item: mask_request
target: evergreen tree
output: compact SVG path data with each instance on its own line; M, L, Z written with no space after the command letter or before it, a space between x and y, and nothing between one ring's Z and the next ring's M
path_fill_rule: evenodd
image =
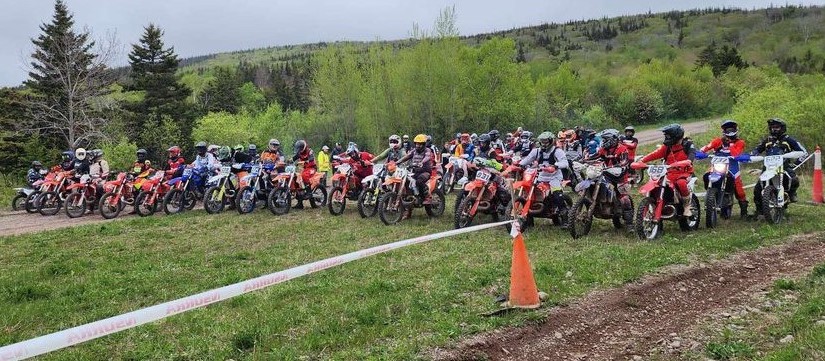
M234 114L237 113L240 107L240 95L241 79L238 74L227 68L220 67L215 70L214 78L199 96L200 105L205 112L225 112Z
M172 141L185 148L190 146L194 115L187 109L185 101L192 91L178 82L176 74L179 61L173 47L165 48L162 39L163 31L153 24L148 24L138 44L133 44L129 58L132 83L130 89L144 92L144 98L128 107L134 114L130 122L131 130L130 139L145 147L154 155L159 156ZM157 128L162 125L167 127L171 124L177 128L175 139L166 139L161 142L148 130Z

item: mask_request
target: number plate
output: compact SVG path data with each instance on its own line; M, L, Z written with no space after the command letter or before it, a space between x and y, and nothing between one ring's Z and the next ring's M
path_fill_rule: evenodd
M729 164L729 157L714 157L711 159L711 163L714 164Z
M351 165L349 164L343 164L338 167L339 173L343 173L344 174L348 173L351 168Z
M183 172L183 176L188 177L190 177L191 176L193 171L192 170L191 168L186 168Z
M222 166L220 170L220 171L222 174L226 174L230 173L230 167L228 166Z
M285 168L285 172L287 173L291 173L295 172L295 167L294 165L290 165Z
M667 166L663 165L654 165L648 167L648 173L651 178L660 178L666 174L667 172Z
M478 171L476 175L476 178L480 180L485 182L489 182L492 176L490 172L484 171Z
M394 177L399 178L403 178L407 176L407 170L403 169L397 169L394 175Z
M764 159L764 165L767 167L777 167L783 164L784 160L783 160L782 156L766 156Z
M258 176L260 173L261 166L253 166L251 169L251 174L254 176Z

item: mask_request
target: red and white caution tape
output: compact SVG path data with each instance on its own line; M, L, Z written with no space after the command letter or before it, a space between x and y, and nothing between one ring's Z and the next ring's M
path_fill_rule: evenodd
M247 293L265 288L296 278L349 262L404 247L443 238L505 225L513 221L502 221L432 234L378 246L322 260L215 289L187 297L138 310L17 343L0 348L0 361L21 360L54 351L171 316L202 307Z

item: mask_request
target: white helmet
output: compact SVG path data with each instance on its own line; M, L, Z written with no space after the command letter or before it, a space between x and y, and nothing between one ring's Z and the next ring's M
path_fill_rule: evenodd
M75 151L75 159L80 160L85 160L85 159L87 155L87 151L83 148L77 148Z
M401 144L401 138L397 135L394 134L389 137L389 147L395 149L396 149L400 148Z

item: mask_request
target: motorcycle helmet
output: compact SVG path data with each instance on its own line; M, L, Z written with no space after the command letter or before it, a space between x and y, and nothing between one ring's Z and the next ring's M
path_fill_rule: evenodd
M724 136L731 140L735 140L738 135L738 125L735 121L731 120L726 120L721 124L721 128Z
M472 133L470 136L471 141L474 143L477 141L478 137L479 136L475 133Z
M538 136L538 143L542 150L546 150L550 149L550 148L554 142L555 138L552 132L546 131L545 131Z
M61 153L61 155L62 161L66 162L68 161L72 161L74 157L74 152L70 151L65 151Z
M628 126L624 128L624 132L626 136L630 136L631 137L635 135L635 128L632 126ZM628 134L629 133L631 134Z
M195 147L199 155L205 155L207 148L207 143L203 141L199 141L201 142L196 143Z
M413 142L415 146L416 150L420 152L423 151L427 141L427 136L423 134L419 134L414 137Z
M147 157L147 151L144 149L138 149L136 153L137 161L142 163L145 162L145 161Z
M388 141L389 145L389 147L393 149L397 149L400 147L401 139L399 136L394 134L390 136Z
M785 121L779 118L772 118L767 121L770 134L774 137L780 137L785 134L787 129L787 125Z
M485 152L489 151L492 139L492 137L488 134L482 134L478 139L480 146L481 152Z
M487 134L490 136L491 141L495 142L496 141L500 138L500 133L498 130L494 129Z
M426 135L426 139L425 146L428 148L430 148L432 144L432 136L430 135Z
M220 146L213 144L211 145L209 145L207 149L207 152L214 154L219 150Z
M270 139L268 145L268 149L271 151L275 151L276 149L276 148L280 147L280 141L274 138L272 139Z
M233 147L233 151L238 152L243 152L244 150L244 146L241 144L237 144Z
M85 159L87 155L87 151L83 148L77 148L75 151L75 159L80 161L85 160Z
M606 149L611 149L615 148L618 144L619 140L619 134L618 130L614 129L608 129L601 132L602 143L602 147Z
M528 131L523 131L520 136L520 139L525 142L527 142L531 139L533 135L532 132Z
M406 134L404 134L402 138L403 138L404 141L409 141L409 136Z
M101 158L104 154L103 150L101 149L94 149L89 152L90 157L91 156L91 161L95 161Z
M684 130L681 125L677 124L671 124L660 129L664 135L664 139L663 143L667 146L672 146L678 143L684 136Z
M38 170L36 169L42 168L42 163L38 161L33 161L31 166L35 169Z
M254 144L249 144L247 150L248 148L248 154L253 157L257 155L257 146Z
M470 134L466 133L462 133L460 137L460 142L463 144L468 144L471 142L471 138Z
M176 146L171 147L167 149L169 159L175 160L176 159L180 156L181 151L180 147Z
M456 133L455 135L455 139L458 140L460 140L462 133Z
M231 149L227 146L222 146L217 152L216 157L220 160L228 160L231 156Z
M303 154L307 151L308 147L307 142L304 140L297 140L294 145L293 149L295 154Z

